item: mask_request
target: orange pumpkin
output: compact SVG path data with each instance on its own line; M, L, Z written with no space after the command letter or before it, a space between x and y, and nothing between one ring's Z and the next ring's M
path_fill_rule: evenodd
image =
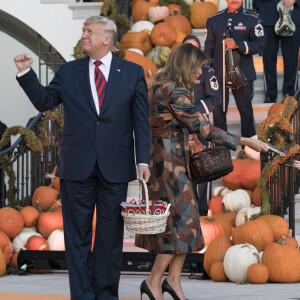
M9 207L5 207L0 209L0 231L2 231L11 239L15 237L21 230L24 226L24 219L21 213L15 209Z
M24 219L24 226L26 227L30 227L35 226L39 217L39 212L35 207L31 206L27 206L23 208L20 211Z
M6 263L7 265L12 256L13 252L13 247L11 241L8 236L4 232L0 231L0 249L1 249L6 261Z
M0 250L0 277L4 275L6 271L6 260L1 249Z
M149 34L148 34L144 32L127 32L122 36L121 40L121 44L124 49L135 48L140 49L144 54L145 55L152 49L152 45Z
M222 177L222 184L230 190L235 190L244 188L241 182L241 177L243 161L245 160L239 159L234 159L232 160L233 166L234 168L232 172Z
M261 174L261 162L256 160L246 159L244 159L242 165L241 179L241 183L245 188L253 191L257 185L258 184L258 180Z
M150 7L153 7L157 5L154 3L143 1L139 1L138 3L137 1L133 7L132 12L133 21L136 22L142 20L148 20L148 14Z
M259 256L257 253L254 253L257 259L257 264L253 264L248 267L247 272L247 279L250 283L255 284L264 284L268 281L269 275L269 271L267 267L261 263Z
M45 186L39 186L35 191L32 198L32 206L36 207L34 208L39 208L43 211L48 211L57 199L58 197L59 192L55 189Z
M205 28L206 26L207 19L218 12L218 8L217 7L214 3L205 1L201 2L196 2L192 4L190 8L191 10L191 24L193 28Z
M274 114L282 113L285 109L287 106L287 104L283 103L275 103L271 105L268 111L268 115L267 115L268 117Z
M286 244L294 247L297 249L299 248L299 245L297 239L296 240L293 236L292 238L292 231L290 228L288 234L285 238L285 240Z
M169 16L165 18L164 23L168 23L170 25L174 28L183 32L187 35L190 35L192 31L191 25L189 21L185 16L181 15L172 15L174 16Z
M261 219L263 220L268 224L271 229L273 233L273 240L274 242L278 242L281 237L281 236L285 236L287 235L289 231L289 227L288 224L285 219L279 216L275 215L263 215L265 216L261 216L257 219Z
M229 280L225 273L224 266L223 262L215 262L211 267L211 279L217 282L227 282Z
M254 206L261 206L261 197L259 187L257 186L254 190L252 196L252 202Z
M215 238L214 238L208 246L205 252L203 262L203 266L207 274L210 276L211 272L211 266L216 262L220 262L223 258L228 248L230 248L233 244L229 237L223 235Z
M181 31L177 29L176 30L177 35L176 44L177 42L182 43L183 40L186 36L186 34Z
M170 13L170 15L180 15L182 14L182 10L180 5L179 4L175 4L171 3L172 4L168 4L168 8Z
M33 235L27 240L26 247L27 250L33 250L44 251L49 250L49 245L46 239L42 237Z
M11 260L12 265L14 269L18 269L17 257L18 257L19 252L15 252L12 257Z
M225 212L218 212L213 214L213 218L216 220L223 222L227 222L233 227L235 227L235 222L237 214L237 212L233 212L227 211Z
M174 50L183 43L179 42L176 42L172 45L171 49Z
M156 24L152 30L150 35L152 43L156 46L158 45L163 46L171 47L176 41L177 37L177 34L175 28L168 24L163 22L164 23L160 23Z
M210 210L208 210L208 215L205 217L200 217L200 225L205 244L205 246L208 246L211 242L212 240L218 236L224 235L230 237L232 229L230 224L226 222L223 222L215 220L212 216L212 214Z
M213 214L217 212L223 212L222 202L223 198L223 196L213 196L209 201L209 202L208 206L210 210L211 210Z
M273 242L273 234L270 228L267 223L262 220L258 218L252 221L247 222L235 228L232 228L232 240L234 245L248 243L254 246L259 252L265 249L266 246Z
M262 257L262 263L268 267L269 273L269 281L272 282L291 283L300 281L300 257L299 250L292 246L284 244L284 240L283 239L276 243L272 243L267 246L264 251Z
M51 233L53 231L57 229L63 230L63 220L62 213L60 212L45 212L40 215L40 216L38 220L38 230L42 235L45 239L47 239Z

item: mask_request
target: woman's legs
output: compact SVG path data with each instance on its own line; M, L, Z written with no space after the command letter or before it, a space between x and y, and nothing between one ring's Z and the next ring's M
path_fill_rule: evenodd
M182 269L186 256L186 254L177 254L179 255L175 255L175 256L170 263L169 267L169 271L167 276L167 280L168 282L176 293L179 298L183 300L186 299L180 283Z

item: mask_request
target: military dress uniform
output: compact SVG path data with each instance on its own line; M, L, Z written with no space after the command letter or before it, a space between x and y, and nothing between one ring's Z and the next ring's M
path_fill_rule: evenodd
M204 244L200 226L198 208L191 185L188 168L189 156L188 139L184 133L185 128L208 140L221 144L234 150L239 143L240 137L223 131L212 126L202 114L197 111L194 105L191 101L188 91L184 88L177 86L174 82L170 82L161 89L157 89L154 94L150 99L150 121L152 137L151 148L149 199L156 200L163 200L171 203L170 214L168 218L165 233L145 235L136 235L135 245L155 253L176 254L192 252L203 248Z
M259 12L265 32L266 43L263 54L264 72L265 76L266 96L265 102L276 102L277 94L277 75L276 68L277 56L280 42L284 65L284 77L282 89L283 95L295 96L294 95L298 87L298 72L297 68L298 64L298 54L300 43L300 0L296 0L291 18L296 27L295 33L291 36L284 37L276 34L275 29L275 25L279 18L277 7L279 0L260 0Z
M247 11L241 7L232 14L227 8L209 18L206 23L205 54L214 60L213 67L220 85L221 95L223 91L222 83L223 81L223 54L222 56L223 47L222 43L227 26L229 23L231 24L232 36L239 48L232 50L238 52L240 56L239 68L245 75L247 79L247 84L237 89L232 89L232 93L235 99L241 118L241 135L245 137L250 137L256 134L255 128L252 104L253 92L253 81L257 79L253 61L253 55L262 52L264 44L264 34L263 27L257 14ZM226 119L226 115L228 107L229 97L229 90L227 87L225 91L226 101L226 110L224 113L221 109L213 113L214 125L215 126L227 131Z
M207 116L212 112L216 110L220 109L221 105L221 93L220 93L218 81L215 75L214 70L209 64L202 69L202 73L193 84L194 92L194 104L197 111ZM196 184L193 182L192 184L196 199L198 203L200 215L206 215L208 208L208 201L211 197L211 183L204 183ZM209 142L203 138L199 138L200 140L205 146L209 147Z

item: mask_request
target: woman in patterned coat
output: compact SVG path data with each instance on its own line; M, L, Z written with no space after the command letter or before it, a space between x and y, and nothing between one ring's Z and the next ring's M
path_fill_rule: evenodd
M162 300L165 291L170 293L174 299L186 299L180 283L181 272L185 260L186 254L202 249L204 244L200 226L198 209L193 192L187 166L188 146L184 144L184 137L183 128L187 129L210 141L220 144L235 150L237 145L246 145L258 151L267 151L266 144L258 140L240 137L230 134L212 126L203 115L196 110L193 104L193 81L197 79L201 73L202 66L207 63L207 59L203 52L190 44L183 44L172 52L169 56L165 67L158 72L149 90L150 100L150 122L152 133L151 158L150 166L151 176L151 184L149 190L149 199L166 201L171 203L170 215L167 222L167 227L164 233L153 235L136 235L136 245L158 255L149 276L140 286L141 294L146 293L150 299ZM169 265L169 271L167 277L161 285L162 276Z

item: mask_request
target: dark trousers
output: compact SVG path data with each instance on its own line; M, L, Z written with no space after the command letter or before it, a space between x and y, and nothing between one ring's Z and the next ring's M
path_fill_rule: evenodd
M118 299L118 290L121 268L124 225L123 220L120 214L121 210L120 203L126 199L128 183L115 184L106 181L99 170L97 162L91 175L84 181L77 181L61 180L62 213L63 212L66 258L69 271L69 276L71 295L71 300L112 300ZM95 203L97 208L97 219L95 239L93 252L91 254L92 232L92 223L95 206Z
M232 89L232 93L235 99L236 104L241 118L241 136L246 137L251 137L256 134L254 118L252 105L253 93L253 81L248 81L246 85L238 89ZM225 112L223 112L222 108L213 112L213 120L214 126L222 129L227 132L227 127L226 116L228 108L229 98L229 89L225 87ZM219 84L222 98L223 96L223 85L221 81Z
M280 36L275 33L274 26L265 26L264 29L265 41L265 45L263 54L264 73L265 79L266 93L266 97L272 97L277 98L277 73L276 69L277 57L279 46L279 42L280 42L284 65L284 79L282 89L283 96L287 94L293 96L298 88L298 54L300 42L300 26L296 26L296 31L292 36L288 37L284 37Z

